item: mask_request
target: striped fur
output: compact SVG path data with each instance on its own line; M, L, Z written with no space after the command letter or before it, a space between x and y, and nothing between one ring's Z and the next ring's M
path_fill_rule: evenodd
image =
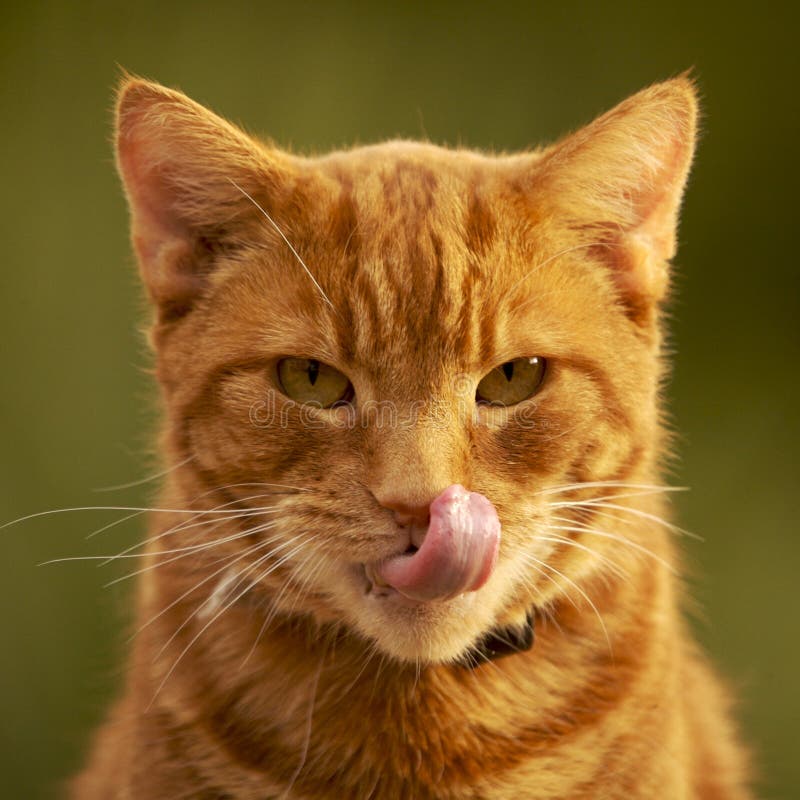
M680 614L679 566L663 493L629 488L657 484L667 443L657 400L662 373L659 307L667 292L667 261L674 254L677 214L692 155L696 112L693 85L684 77L646 89L562 142L536 152L497 156L399 141L306 159L258 142L177 92L130 77L121 87L118 109L118 160L131 207L134 246L155 312L152 338L164 401L163 449L170 471L159 507L194 510L198 518L166 511L153 514L138 601L138 624L125 691L98 737L89 765L73 785L75 798L356 799L747 798L745 756L730 728L725 693L692 641ZM381 499L426 503L454 482L490 497L504 526L499 565L484 589L414 611L367 602L360 565L386 555L394 524ZM288 355L320 359L347 374L356 389L356 408L307 412L274 393L273 362ZM526 354L548 359L543 391L511 414L474 404L476 382L493 367ZM468 670L454 663L491 627L518 624L534 607L539 625L534 650Z

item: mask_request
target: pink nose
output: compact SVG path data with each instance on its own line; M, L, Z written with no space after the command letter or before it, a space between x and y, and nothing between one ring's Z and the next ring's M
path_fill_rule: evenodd
M392 511L398 525L405 527L415 526L424 527L428 525L430 518L430 505L433 499L426 503L416 503L400 497L392 495L376 497L382 506Z
M431 517L431 511L430 502L423 505L415 505L411 503L407 503L401 500L391 497L380 504L394 513L394 517L398 524L403 528L410 528L413 524L422 527L426 527Z

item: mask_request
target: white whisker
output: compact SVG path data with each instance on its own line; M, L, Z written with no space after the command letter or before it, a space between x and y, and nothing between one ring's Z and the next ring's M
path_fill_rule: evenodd
M228 569L233 564L274 541L276 537L257 543L237 554L233 554L220 560L224 562L223 566L208 575L204 578L171 602L138 628L136 632L130 637L133 638L158 619L164 614L191 594L216 576Z
M629 498L651 496L666 490L663 489L651 490L644 489L639 491L618 493L590 498L586 500L571 500L552 502L547 503L549 508L577 508L600 504L602 502L609 500L625 499ZM673 486L670 490L677 490Z
M336 311L332 303L302 258L277 224L264 208L248 193L232 179L229 179L230 183L244 195L264 216L283 240L302 267L319 292L323 299L336 314Z
M258 483L247 483L231 484L209 490L195 497L193 503L210 494L226 489L243 486L271 486L293 490L299 492L310 491L307 489L280 484ZM97 529L86 536L87 540L92 538L135 517L154 509L141 509L111 522ZM215 507L211 510L217 510L241 502L262 497L279 496L283 493L264 493L230 501ZM187 522L207 512L195 509L197 513ZM253 509L253 513L258 513L260 509ZM175 526L175 530L180 530L181 526Z
M126 557L131 553L165 537L183 531L189 530L207 525L219 525L225 523L235 522L239 520L279 513L277 508L262 508L261 509L243 510L235 517L221 518L192 522L192 520L202 516L202 512L163 532L136 543L126 548L119 555L107 557L107 563L122 557Z
M536 272L555 260L569 253L595 246L602 246L608 244L601 242L590 242L576 245L566 248L548 257L533 267L520 278L511 288L506 294L509 295L522 283Z
M37 566L45 566L53 564L77 561L101 561L100 566L104 566L117 560L124 559L139 559L146 555L151 556L171 555L179 553L193 553L211 549L225 543L251 535L252 531L246 530L225 537L204 542L200 544L146 553L139 553L125 552L111 556L104 555L100 556L79 556L59 558L42 562Z
M85 538L87 541L92 538L117 526L129 520L142 515L143 511L136 511L115 520L87 534Z
M234 515L242 512L235 510L199 511L195 508L189 509L184 509L132 506L83 506L48 510L29 514L0 525L0 530L33 519L57 514L90 511L110 512L114 511L123 512L131 512L177 514L203 514Z
M215 614L199 631L177 658L161 682L152 700L151 705L181 660L205 630L238 601L258 583L283 564L310 541L312 537L308 536L292 550L284 555L251 582L232 600ZM233 587L233 592L241 584L243 576L255 569L268 560L284 547L301 537L295 536L287 542L279 545L244 568L239 574L239 579ZM155 661L165 651L178 635L197 615L202 607L202 605L188 617L184 621L162 646L153 659Z
M554 535L550 536L546 535L537 535L536 539L542 541L549 541L563 544L574 547L587 553L597 558L603 563L608 565L610 570L619 578L623 578L628 577L621 566L603 554L581 543L567 537Z
M172 472L195 459L195 455L190 455L189 457L167 469L140 479L124 483L109 486L93 488L92 491L100 493L117 491L142 485L158 479Z
M592 488L617 488L641 490L649 490L655 492L664 492L687 491L689 487L673 486L669 486L654 484L642 484L613 481L592 481L588 482L583 482L567 484L551 487L534 492L534 496L553 494Z
M148 707L150 708L165 684L183 658L192 646L199 638L221 615L235 604L249 591L272 572L277 569L310 541L311 537L309 536L265 571L261 573L252 581L227 604L214 615L195 635L178 656L160 683ZM249 571L275 553L273 551L259 559L244 572ZM164 650L186 623L186 621L156 655L155 660L162 654ZM189 619L197 615L196 611Z
M632 540L622 535L599 530L589 527L581 527L574 525L568 526L559 525L551 527L555 530L560 530L572 532L584 533L588 535L594 535L623 543L635 550L655 560L674 574L678 574L673 566L665 560L647 548Z
M596 606L588 595L578 584L550 565L545 562L535 558L529 554L526 554L526 559L534 561L542 567L551 571L565 581L575 588L593 610L600 624L607 642L609 650L613 658L613 649L609 635L605 624Z
M657 515L632 507L607 502L587 501L584 505L592 507L596 507L608 509L612 509L629 513L637 517L654 522L662 526L675 533L689 537L699 541L703 541L702 537L692 532L680 527ZM620 520L619 516L599 511L595 511L595 513L614 519Z
M176 554L169 559L157 561L132 572L112 580L105 584L103 588L109 588L114 585L142 574L159 569L169 564L187 557L196 551ZM242 532L242 536L247 536L254 535L274 527L274 523L265 523L265 524L252 528ZM256 546L261 547L280 537L272 537L272 538L260 541ZM213 560L210 565L216 564L221 560L226 560L236 555L237 554L228 554L221 559ZM138 556L143 558L145 554L138 554Z

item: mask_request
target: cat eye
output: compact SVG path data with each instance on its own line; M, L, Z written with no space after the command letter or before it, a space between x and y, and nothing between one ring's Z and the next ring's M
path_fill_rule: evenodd
M543 381L546 363L544 358L537 357L523 357L506 362L492 369L478 384L476 394L476 402L484 404L499 406L511 406L530 398L538 389Z
M314 359L287 357L277 363L277 374L281 388L288 397L300 403L309 403L327 408L349 401L353 396L353 388L347 377L329 365Z

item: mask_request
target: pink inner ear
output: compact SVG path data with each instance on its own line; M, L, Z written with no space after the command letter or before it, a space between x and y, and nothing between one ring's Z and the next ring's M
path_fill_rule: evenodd
M193 299L202 289L203 281L197 271L196 256L196 243L189 227L177 214L175 192L168 187L162 168L156 165L164 156L157 152L160 143L156 140L143 141L139 138L147 134L147 129L138 127L136 118L129 114L125 130L121 130L118 142L118 163L130 205L132 240L144 282L152 299L158 306L168 307L172 314L188 307Z
M668 281L667 262L674 254L678 212L694 149L696 102L691 80L681 78L641 91L555 146L543 156L535 176L553 199L556 212L577 230L583 232L591 252L609 265L622 296L631 309L632 316L645 320L665 294ZM591 249L592 241L601 245Z
M203 283L202 277L197 273L196 255L196 244L186 227L181 225L169 212L167 202L161 208L155 204L161 201L151 185L146 184L142 187L131 187L131 193L139 191L139 199L135 201L131 195L132 219L132 240L144 281L153 301L159 305L186 306L190 304L191 298L201 291Z
M133 237L138 256L145 262L155 261L163 245L171 241L188 238L186 226L180 223L174 211L174 199L167 187L161 170L157 165L160 160L156 152L158 141L140 141L139 137L146 134L146 129L141 131L135 121L128 120L127 130L120 132L117 149L119 167L130 205L133 222Z
M206 237L220 236L220 225L231 225L245 212L253 213L249 202L231 184L232 179L250 192L279 193L293 176L290 158L265 148L242 131L180 93L140 79L127 79L121 88L117 107L117 142L118 164L130 205L132 236L143 279L153 300L171 314L189 307L205 285L210 265Z
M117 160L130 206L132 240L143 279L151 298L161 311L171 315L187 309L204 285L202 254L197 252L197 236L190 223L180 211L182 201L187 208L203 205L201 175L209 169L197 147L192 146L192 137L213 143L219 138L218 148L225 150L226 144L222 136L209 135L209 128L217 118L181 94L156 85L134 79L124 84L119 97L117 124ZM219 119L218 126L227 125Z

